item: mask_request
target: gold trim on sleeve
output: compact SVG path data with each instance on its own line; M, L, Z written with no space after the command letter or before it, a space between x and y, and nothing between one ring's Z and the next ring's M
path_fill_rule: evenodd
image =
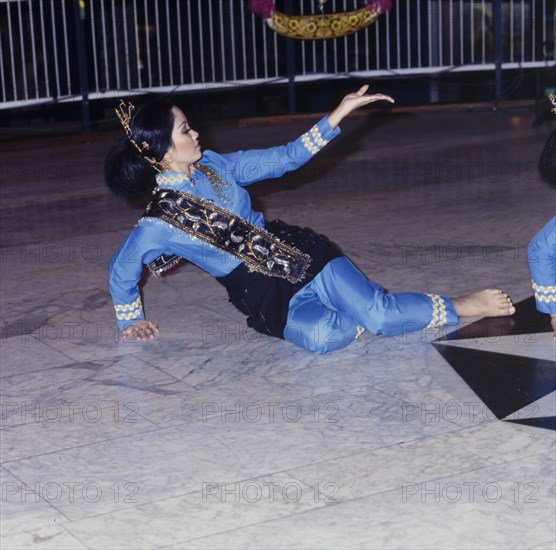
M330 141L324 139L317 126L315 125L309 131L313 139L317 146L321 148L328 144L329 142Z
M142 307L141 304L141 300L139 296L134 302L130 304L120 305L114 305L116 312L122 312L131 311Z
M556 285L550 286L546 286L538 285L532 281L532 288L537 292L535 293L547 294L551 294L556 293Z
M142 306L141 299L139 296L133 303L129 304L119 304L114 306L116 312L116 316L119 321L125 321L137 318L141 315L143 311Z
M548 303L552 302L556 302L556 294L548 295L549 296L541 295L535 292L535 299L540 302Z
M314 155L320 151L318 147L314 145L310 138L309 133L309 132L305 133L301 137L303 144L308 151L313 155Z
M427 325L426 329L431 328L440 327L445 325L447 321L447 315L445 303L444 299L440 296L435 294L426 294L432 300L433 308L433 314L431 322Z
M135 319L141 315L143 310L141 308L137 310L127 314L123 313L117 313L116 316L119 321L124 321L128 320Z

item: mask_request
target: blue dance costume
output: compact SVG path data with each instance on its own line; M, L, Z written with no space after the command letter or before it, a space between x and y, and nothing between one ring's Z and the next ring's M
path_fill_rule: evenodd
M262 214L253 210L249 195L244 187L255 182L281 176L304 165L332 139L340 133L339 127L333 130L325 116L305 134L284 146L225 154L206 151L190 177L180 173L157 174L157 190L170 189L205 199L224 210L258 228L268 230L281 239L283 234L294 241L289 243L310 254L315 269L296 285L282 280L278 286L270 275L252 273L239 258L157 218L144 216L111 259L109 288L113 299L119 329L123 329L145 318L138 286L143 267L163 255L176 255L195 264L212 275L227 288L231 302L248 316L248 324L258 331L282 338L304 348L320 354L345 347L366 329L375 334L394 335L417 330L457 323L457 315L450 299L444 296L409 292L389 294L378 284L369 280L324 237L306 229L296 228L278 221L267 223ZM307 242L312 245L306 251L302 246ZM257 300L249 302L249 296L257 296ZM218 174L217 184L211 174Z
M554 217L536 234L530 243L528 249L528 258L537 309L543 313L556 314L556 217Z

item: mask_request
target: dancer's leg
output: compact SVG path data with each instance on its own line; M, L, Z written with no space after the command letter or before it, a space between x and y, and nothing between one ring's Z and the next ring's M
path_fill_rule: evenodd
M321 354L345 347L355 339L358 333L358 327L348 314L330 308L323 305L310 283L293 296L290 302L287 322L284 332L284 339L311 351Z
M507 295L498 289L489 289L456 298L415 292L385 293L383 287L369 280L345 257L339 257L328 263L320 273L291 299L286 327L284 333L285 339L318 353L323 353L346 346L360 333L362 327L375 334L383 334L389 336L457 323L458 316L502 316L514 314L515 309Z
M439 326L457 323L458 317L454 305L448 297L414 292L385 293L382 286L369 280L344 256L330 262L310 284L314 291L325 306L348 314L355 323L375 334L393 335L420 330L426 327Z

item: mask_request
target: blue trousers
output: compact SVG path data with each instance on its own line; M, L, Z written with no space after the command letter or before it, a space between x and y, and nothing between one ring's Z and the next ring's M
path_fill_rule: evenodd
M292 297L289 303L287 322L284 331L284 339L311 351L321 354L345 347L356 338L363 329L379 335L391 336L423 329L457 323L458 318L451 300L447 297L413 292L393 293L385 293L382 286L369 280L345 257L338 257L328 263L325 267L315 278Z

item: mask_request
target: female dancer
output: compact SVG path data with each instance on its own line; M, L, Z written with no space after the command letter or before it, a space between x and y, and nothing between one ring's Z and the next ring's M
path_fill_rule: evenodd
M555 341L556 339L556 217L553 217L532 239L528 248L528 258L536 304L538 310L551 316L551 324ZM548 137L539 159L538 166L540 175L552 188L556 189L556 129ZM553 106L552 112L556 115L556 95L550 95L549 98Z
M199 137L182 111L167 100L155 100L138 109L122 102L117 112L126 134L108 153L105 168L107 184L117 194L130 197L153 192L152 200L140 221L112 258L110 265L110 287L119 326L125 338L144 340L152 338L159 332L158 325L144 317L138 284L144 263L157 275L181 259L191 261L212 275L226 287L231 302L246 315L248 325L260 332L281 338L317 353L325 353L346 346L366 329L376 334L395 335L424 328L455 324L460 316L510 316L515 310L509 297L499 289L488 289L458 298L412 292L388 293L378 284L367 279L327 238L308 229L291 226L279 220L266 221L261 213L253 211L246 186L257 181L278 177L305 164L340 132L339 123L351 112L367 104L382 100L393 102L393 98L380 94L367 94L368 86L364 86L356 92L346 95L336 109L297 139L283 146L224 154L200 150Z

